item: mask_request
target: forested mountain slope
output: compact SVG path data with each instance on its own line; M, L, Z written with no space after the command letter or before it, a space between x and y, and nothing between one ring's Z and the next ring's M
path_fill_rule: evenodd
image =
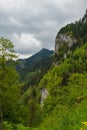
M44 48L32 56L28 58L24 59L20 59L16 60L18 61L18 63L16 67L18 72L19 72L22 79L23 81L23 77L24 79L29 72L34 72L44 70L45 71L49 69L53 61L53 53L54 53L51 49L51 51L47 49Z
M31 86L37 86L39 82L45 73L49 70L52 65L53 61L53 57L54 51L43 48L43 49L38 52L32 56L26 59L19 59L15 62L19 62L18 63L16 66L16 68L18 72L20 75L20 81L23 83L22 88L22 93L23 93Z
M56 37L55 42L55 55L54 59L55 59L54 63L54 67L46 74L40 82L39 87L47 89L48 93L48 95L44 101L44 104L43 109L46 116L40 127L40 128L47 129L56 130L54 129L61 130L79 130L81 126L81 122L87 121L87 115L86 117L87 111L87 10L86 12L82 19L79 20L74 23L69 24L62 28L61 28ZM84 129L86 129L86 125L85 124Z

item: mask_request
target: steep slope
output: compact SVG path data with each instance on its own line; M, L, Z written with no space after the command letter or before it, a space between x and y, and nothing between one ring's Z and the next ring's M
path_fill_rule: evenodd
M55 42L55 64L59 64L60 63L65 59L68 57L70 57L75 49L78 47L79 47L87 42L87 9L86 12L82 19L79 19L81 20L75 22L75 23L68 24L68 25L62 28L61 28L56 37Z
M47 90L48 94L44 101L43 109L45 114L45 118L41 125L40 124L40 129L44 129L49 130L47 129L58 130L78 130L82 127L81 122L86 121L87 121L87 10L86 13L82 19L74 23L68 25L62 28L58 33L56 37L55 44L55 60L54 64L55 66L44 76L39 85L42 90L45 89ZM84 130L86 130L87 127L85 125Z

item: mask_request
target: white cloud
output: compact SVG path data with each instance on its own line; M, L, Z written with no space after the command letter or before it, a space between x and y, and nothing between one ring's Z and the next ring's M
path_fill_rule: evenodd
M17 59L23 59L28 58L32 56L32 54L24 54L16 53L17 57Z
M49 29L53 29L57 27L58 23L59 22L55 21L48 20L44 23L46 28Z
M27 55L28 54L29 56L30 52L31 54L33 49L34 51L40 49L41 47L41 42L34 37L34 35L26 33L21 33L20 35L16 34L13 35L12 38L14 42L16 52L19 53Z

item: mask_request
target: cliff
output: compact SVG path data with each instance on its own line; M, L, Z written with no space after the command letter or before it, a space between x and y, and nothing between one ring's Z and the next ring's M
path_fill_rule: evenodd
M79 47L87 42L87 9L86 12L82 19L81 19L78 21L77 21L74 23L69 24L62 28L61 28L56 37L55 42L55 65L59 64L65 60L63 59L65 59L71 56L71 55L76 48Z

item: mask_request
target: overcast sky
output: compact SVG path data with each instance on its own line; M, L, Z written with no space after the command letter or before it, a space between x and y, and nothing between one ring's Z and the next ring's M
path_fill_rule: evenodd
M23 57L29 56L36 53L38 51L43 48L52 49L54 48L55 40L56 35L60 28L67 24L71 22L73 22L81 18L84 14L87 7L87 0L0 0L0 37L4 36L4 37L8 38L14 43L15 47L15 51Z

